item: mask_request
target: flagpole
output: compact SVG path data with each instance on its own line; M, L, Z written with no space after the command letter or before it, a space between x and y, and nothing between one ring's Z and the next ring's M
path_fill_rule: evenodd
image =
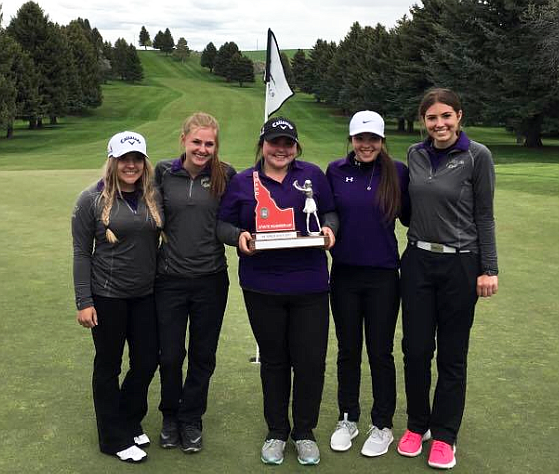
M279 110L285 101L286 101L294 94L287 81L281 60L281 54L275 37L271 29L268 29L267 36L266 62L265 75L265 97L264 124L268 121L270 115ZM260 364L260 352L258 344L256 344L256 356L249 359L251 363ZM274 109L269 113L270 107ZM274 99L271 103L270 98Z

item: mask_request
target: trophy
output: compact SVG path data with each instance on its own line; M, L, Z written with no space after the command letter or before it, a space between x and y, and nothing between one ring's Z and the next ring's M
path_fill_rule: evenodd
M317 213L317 206L313 196L312 183L307 179L301 187L296 179L292 185L298 190L304 193L306 197L305 204L303 211L306 215L307 236L302 236L295 229L294 208L282 209L278 207L267 188L261 182L257 171L253 172L254 193L257 204L255 210L256 232L252 234L252 239L249 243L249 247L253 250L264 250L309 247L326 247L330 239L319 232L310 232L310 220L312 214L320 230L321 226Z

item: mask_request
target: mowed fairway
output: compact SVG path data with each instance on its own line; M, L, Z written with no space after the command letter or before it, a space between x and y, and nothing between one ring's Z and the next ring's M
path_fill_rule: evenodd
M240 170L253 163L255 144L263 117L263 87L260 83L241 88L218 79L201 69L195 56L182 65L154 52L140 52L146 78L141 85L108 84L104 88L104 105L86 117L64 117L58 127L30 132L21 123L13 140L0 139L0 282L0 472L59 473L200 473L301 472L305 469L323 473L357 472L394 473L434 472L427 467L425 454L410 460L397 455L394 444L388 454L373 460L358 454L368 429L372 385L366 362L363 366L361 433L348 453L332 453L328 440L337 418L336 387L336 340L332 322L321 418L316 432L322 456L320 466L302 469L297 463L293 447L289 445L284 465L269 469L260 463L259 452L265 433L258 367L247 362L255 347L236 278L236 254L228 248L231 289L204 426L204 449L200 454L186 456L180 450L165 451L156 446L161 418L157 410L159 386L158 375L150 388L150 409L143 427L153 440L147 464L131 466L98 452L91 392L93 346L89 332L75 322L72 281L70 214L79 191L99 177L108 138L115 132L131 128L147 136L151 161L178 155L180 124L192 111L205 110L221 120L221 156ZM514 137L500 129L470 128L467 133L492 148L497 164L496 212L500 266L500 291L496 297L479 302L471 338L467 406L458 444L456 473L559 473L559 311L557 302L559 269L559 142L547 141L544 150L530 150L514 145ZM281 111L298 124L305 158L322 166L345 153L347 118L299 93ZM398 409L393 423L396 438L405 430L405 400L400 342L402 333L399 327L394 341L398 375ZM391 154L403 160L408 145L418 140L420 135L398 134L390 127L388 141ZM406 240L400 226L400 247Z

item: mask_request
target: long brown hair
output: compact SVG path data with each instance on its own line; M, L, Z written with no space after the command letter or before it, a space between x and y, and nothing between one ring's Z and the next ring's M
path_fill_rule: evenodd
M104 169L103 178L104 187L100 197L103 203L103 207L101 215L101 219L106 228L106 237L109 242L114 244L119 241L117 237L109 227L111 210L116 200L117 196L122 196L118 175L118 158L109 157L106 162ZM154 220L158 229L162 229L162 220L157 207L155 197L155 189L153 183L154 172L152 166L147 157L138 152L138 154L144 158L144 169L141 177L136 183L136 188L141 190L143 199L146 204L149 213Z
M382 138L382 144L380 152L376 159L381 169L379 186L376 195L376 200L385 217L387 222L393 221L399 214L401 207L401 194L399 176L393 159L389 156L385 138ZM347 140L350 146L352 143L352 137L350 135Z
M193 130L199 128L209 128L215 131L215 151L210 163L210 191L213 196L220 197L225 191L227 181L227 177L226 173L227 165L219 160L219 125L216 119L212 116L203 112L196 112L190 116L184 121L180 138L182 144L185 137Z

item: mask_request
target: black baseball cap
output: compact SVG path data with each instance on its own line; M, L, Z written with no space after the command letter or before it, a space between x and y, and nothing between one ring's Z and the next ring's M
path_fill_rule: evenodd
M273 117L266 122L263 126L260 133L260 138L264 140L269 141L279 137L286 137L291 139L298 143L298 133L295 124L291 121L283 117Z

